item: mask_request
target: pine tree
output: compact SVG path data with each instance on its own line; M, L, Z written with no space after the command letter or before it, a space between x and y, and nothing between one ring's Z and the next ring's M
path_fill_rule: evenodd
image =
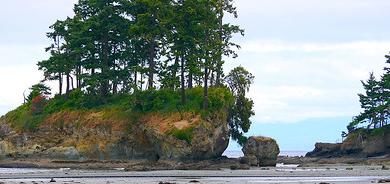
M363 112L356 116L353 120L347 127L350 132L355 130L358 125L362 124L366 124L368 128L380 128L388 124L390 117L389 113L390 111L390 87L389 78L390 69L387 65L384 69L384 73L378 81L376 79L373 73L370 73L369 79L366 81L361 81L365 91L365 94L358 94ZM387 60L386 63L390 65L390 56L386 55Z
M44 71L46 80L59 80L59 91L62 95L64 79L66 83L66 93L75 88L73 84L76 80L76 87L90 94L105 96L111 93L129 93L145 89L169 88L176 91L180 87L183 105L186 101L185 89L203 85L204 89L204 108L207 109L208 104L208 87L222 86L223 66L222 56L237 56L232 48L238 46L230 42L233 34L242 32L239 27L223 22L224 14L237 14L231 0L214 0L210 1L186 0L179 0L175 1L165 0L108 0L104 1L88 0L79 0L74 9L75 16L62 21L58 21L51 27L53 31L47 36L55 41L48 49L52 56L47 60L39 62L40 69Z

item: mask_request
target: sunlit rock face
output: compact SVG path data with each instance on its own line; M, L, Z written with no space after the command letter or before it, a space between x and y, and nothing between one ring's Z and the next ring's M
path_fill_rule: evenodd
M0 122L0 159L15 159L22 158L68 160L130 160L134 159L163 160L202 160L220 157L227 147L229 142L229 132L226 113L222 111L216 115L211 116L206 119L195 113L186 113L182 114L174 113L164 114L156 113L143 115L136 120L130 119L126 116L111 116L107 117L103 111L65 111L52 114L44 119L37 130L30 132L15 130L2 118Z

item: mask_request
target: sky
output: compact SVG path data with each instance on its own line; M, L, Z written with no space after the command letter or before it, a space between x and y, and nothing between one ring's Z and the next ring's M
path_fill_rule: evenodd
M390 24L388 24L390 1L386 0L261 0L235 0L239 15L237 19L227 18L226 20L239 25L245 30L245 37L237 36L233 40L243 47L238 51L239 57L235 59L226 58L226 72L240 64L256 76L249 95L254 100L256 114L252 119L253 125L248 135L265 135L277 138L282 150L311 150L317 141L339 141L340 134L352 117L360 112L360 108L357 93L363 92L360 81L366 79L371 71L380 76L385 62L384 55L390 52ZM76 0L37 0L31 1L13 0L1 2L0 11L0 83L2 87L0 91L0 114L4 114L10 110L15 108L23 102L23 93L28 87L42 79L41 72L37 71L36 62L49 57L43 50L51 42L45 36L49 26L57 20L72 16L72 8ZM237 145L231 144L229 149L237 149ZM297 132L293 140L290 135L293 131Z

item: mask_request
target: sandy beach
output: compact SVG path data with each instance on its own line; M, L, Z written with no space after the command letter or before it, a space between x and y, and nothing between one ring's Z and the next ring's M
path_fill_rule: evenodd
M306 184L333 183L337 184L352 183L381 183L390 182L390 170L384 170L380 165L372 166L341 166L333 165L317 167L297 167L283 166L279 165L279 167L269 168L252 168L249 170L233 170L227 169L210 171L202 170L193 171L189 170L185 171L181 170L159 171L139 172L127 172L120 168L112 170L75 170L66 168L58 169L10 169L6 168L0 169L0 181L4 183L13 183L17 184L26 183L66 183L71 184L76 183L96 184L118 183L116 184L133 183L145 184L148 183L157 183L167 184L174 183L178 184L191 183L210 183L214 184L221 183L269 183L273 184L280 183L301 183ZM49 182L53 178L54 182Z

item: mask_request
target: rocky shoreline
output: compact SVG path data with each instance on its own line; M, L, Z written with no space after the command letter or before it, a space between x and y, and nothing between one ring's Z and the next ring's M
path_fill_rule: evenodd
M104 161L92 160L80 161L58 160L15 159L3 160L0 163L0 168L34 168L57 169L64 168L88 170L113 170L136 171L148 171L171 170L221 170L225 169L236 170L248 170L252 168L275 168L273 167L257 167L244 162L243 162L242 158L232 158L222 157L217 159L212 159L200 161L184 161L162 160L156 161L144 160ZM350 166L370 166L374 165L383 166L383 169L388 169L390 166L390 155L386 155L388 156L366 158L352 157L328 158L293 157L285 157L287 156L278 157L277 162L278 164L291 165L295 165L298 167L314 167L343 165Z

